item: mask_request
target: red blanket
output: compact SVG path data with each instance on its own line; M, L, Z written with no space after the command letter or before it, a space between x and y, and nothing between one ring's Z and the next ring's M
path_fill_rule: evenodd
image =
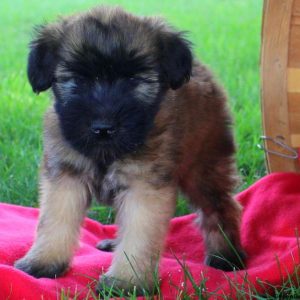
M189 269L196 283L205 277L207 292L213 292L216 300L217 295L234 294L236 284L244 285L247 291L247 285L264 292L257 278L274 285L280 285L293 271L295 264L299 264L299 251L295 230L300 227L300 175L294 174L273 174L262 179L248 189L237 196L244 208L241 231L243 245L248 255L246 271L232 272L226 273L203 265L204 248L202 238L193 222L196 215L191 215L175 218L171 222L169 234L167 238L166 247L160 266L161 287L163 299L172 300L180 293L193 294L194 290L189 279L185 279L184 272L175 256ZM76 294L80 300L88 294L88 286L102 271L107 269L111 262L112 254L100 251L95 248L96 243L102 239L110 238L115 235L116 230L115 226L102 225L87 218L82 226L80 246L76 253L69 271L63 277L56 279L36 279L18 270L13 267L14 261L23 256L32 244L38 215L38 209L28 208L5 204L0 204L0 299L8 299L12 300L59 299L62 288L70 299Z

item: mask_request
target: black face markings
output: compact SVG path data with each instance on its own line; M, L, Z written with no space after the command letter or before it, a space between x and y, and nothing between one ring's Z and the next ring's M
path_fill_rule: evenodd
M167 88L178 88L188 79L191 56L188 45L177 33L163 32L161 28L155 30L152 26L142 19L129 19L125 13L108 22L106 18L88 14L73 22L65 21L61 29L57 23L54 31L49 27L45 27L36 40L29 57L28 75L34 90L38 92L51 87L55 96L55 107L62 133L67 142L76 150L87 157L107 165L129 153L135 152L144 145L148 134L153 126L154 119ZM96 123L109 125L113 130L113 134L108 131L103 134L94 134L90 127Z
M146 56L125 43L122 38L120 33L114 26L110 28L94 21L86 24L79 34L75 49L72 48L60 62L53 89L56 99L55 108L59 118L62 132L67 141L78 151L88 157L107 165L129 153L133 152L143 145L148 133L152 127L154 118L160 103L162 92L157 81L157 71L152 62L152 56ZM96 124L110 124L115 133L107 135L101 140L100 135L92 134L91 125ZM86 28L92 23L90 31ZM93 37L97 32L97 38Z
M87 84L78 84L72 93L62 92L59 87L54 86L53 90L56 97L55 108L59 118L62 132L67 141L78 151L88 157L104 163L109 164L114 160L121 157L126 154L136 150L143 144L149 131L153 125L154 117L159 107L159 95L156 93L151 103L147 103L142 99L140 95L136 95L134 86L130 80L119 80L114 83L109 83L105 82L93 85ZM107 139L99 139L98 136L92 133L91 126L96 122L103 124L110 124L114 129L114 134L109 135Z

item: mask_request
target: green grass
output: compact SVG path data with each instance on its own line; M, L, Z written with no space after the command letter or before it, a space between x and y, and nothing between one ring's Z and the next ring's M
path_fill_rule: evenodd
M109 4L119 4L134 13L142 15L159 15L164 17L179 29L189 31L189 39L193 42L195 55L210 66L227 91L229 96L231 109L234 115L235 123L234 129L238 148L237 156L238 168L242 180L238 190L242 190L265 174L264 155L256 148L261 134L259 62L261 17L262 11L262 1L256 0L151 0L109 0L105 1L87 0L62 0L58 1L22 0L0 0L0 35L2 43L0 52L0 201L30 206L37 206L38 186L37 182L38 170L42 149L42 115L51 102L48 94L34 95L27 81L26 74L27 46L30 40L33 26L54 19L59 15L70 14L102 3ZM113 221L113 212L103 207L94 207L90 215L106 224ZM177 206L176 215L189 212L185 203L181 198Z
M261 1L253 0L191 0L187 2L183 0L146 1L136 0L124 0L114 1L105 1L106 4L120 4L132 12L144 15L160 15L180 29L189 31L189 38L193 42L195 55L211 67L228 92L235 121L235 133L238 146L238 167L242 180L239 190L243 189L265 173L263 154L256 148L261 132L259 93L260 86L259 79L259 62L261 11ZM53 1L27 0L1 0L0 5L0 36L3 43L0 50L0 201L33 206L37 206L37 181L38 169L42 148L41 134L42 130L42 115L46 108L50 104L49 95L45 93L37 96L33 94L26 78L26 70L27 48L34 25L55 19L57 15L63 15L82 10L104 2L92 0L71 0ZM177 214L181 214L187 212L185 204L180 203Z
M194 279L187 265L183 262L175 257L178 263L179 268L182 270L184 276L180 287L172 285L177 291L175 300L190 300L194 299L205 300L213 299L224 300L231 300L235 299L244 300L266 300L285 300L300 299L300 265L295 263L292 273L285 280L282 276L282 282L278 285L273 285L256 277L255 282L249 280L249 274L240 275L239 273L235 273L234 278L238 279L239 283L235 280L226 277L231 288L230 295L222 294L220 289L212 290L208 290L206 286L207 278L202 274L201 278L198 282ZM130 292L126 292L113 286L111 287L103 286L103 290L101 293L101 299L108 300L115 297L126 297L126 299L135 300L137 299L136 289ZM146 300L151 300L155 299L160 300L164 299L159 288L159 280L157 272L154 272L153 276L154 284L154 288L152 289L143 288L142 294ZM95 299L93 300L99 300L99 296L95 294L94 286L97 284L97 279L91 279L90 283L86 288L86 292L87 296L83 300ZM66 300L70 298L70 291L61 290L60 299L62 300ZM82 296L82 292L79 292L74 294L72 299L79 299L79 296ZM282 272L280 266L278 272ZM188 288L189 285L193 288ZM145 282L145 287L147 286Z

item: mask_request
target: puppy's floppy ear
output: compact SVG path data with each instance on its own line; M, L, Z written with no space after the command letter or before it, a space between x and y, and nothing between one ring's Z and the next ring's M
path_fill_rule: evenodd
M28 58L27 74L30 83L34 92L37 93L44 91L51 87L54 79L54 73L56 66L58 62L58 50L61 38L61 31L58 25L46 25L36 28L36 37L30 44L30 50Z
M175 90L182 86L184 83L189 81L192 69L192 63L193 59L191 49L191 43L183 37L183 33L179 32L162 32L159 38L159 48L160 64L162 71L163 80L168 83L171 88Z

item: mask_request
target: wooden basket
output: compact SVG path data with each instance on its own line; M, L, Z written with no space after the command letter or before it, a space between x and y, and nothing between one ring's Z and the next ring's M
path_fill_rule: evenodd
M262 102L262 109L264 133L264 147L266 154L268 168L270 172L283 171L289 171L300 172L300 166L298 152L300 145L300 0L264 0L262 35L261 64L262 92L261 90Z

